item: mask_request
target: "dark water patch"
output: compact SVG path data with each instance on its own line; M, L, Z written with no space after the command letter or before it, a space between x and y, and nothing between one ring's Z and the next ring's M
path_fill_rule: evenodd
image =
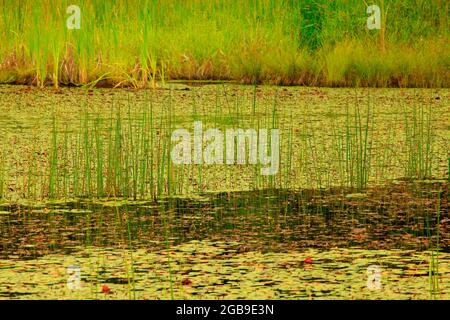
M181 197L166 198L162 201L123 202L107 202L82 200L49 204L42 208L30 207L1 207L8 212L0 215L0 229L2 234L0 256L4 259L30 259L51 253L62 253L69 254L81 246L145 248L151 250L160 250L169 245L175 245L189 241L206 239L240 243L228 249L244 252L256 250L263 252L281 252L294 249L316 248L321 249L355 247L363 247L369 249L412 249L423 250L436 245L438 227L440 232L439 244L442 251L449 251L449 207L447 195L442 191L440 203L440 224L437 226L437 197L430 196L432 190L445 190L447 184L414 184L403 182L368 190L363 194L356 194L344 189L291 191L287 190L266 190L247 192L223 192L187 198ZM223 253L218 250L217 258Z
M33 295L33 293L25 292L20 292L11 291L7 292L0 292L0 297L4 298L13 299L18 298L22 298L28 296Z

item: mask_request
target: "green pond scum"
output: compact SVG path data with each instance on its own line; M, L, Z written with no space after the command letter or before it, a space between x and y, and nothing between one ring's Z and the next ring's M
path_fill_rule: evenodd
M0 1L0 300L329 300L450 300L450 79L449 2L441 0L377 0L372 3L358 0L253 0L243 1L209 0L79 0ZM215 309L180 301L179 315L213 316ZM228 314L253 311L251 301L225 308ZM254 305L276 314L271 301Z
M303 252L236 252L234 243L203 241L191 241L165 251L153 252L143 249L134 250L132 265L127 258L128 253L117 248L101 248L84 247L72 255L49 254L44 258L29 260L3 262L0 272L1 298L28 299L128 299L130 290L136 299L233 299L428 299L428 264L430 251L419 252L400 250L336 249L328 251L307 249ZM441 285L439 298L450 299L448 254L441 254L442 264L440 268ZM382 289L373 290L368 287L366 270L372 263L382 267ZM81 268L81 284L78 290L70 290L67 286L67 267L74 264ZM130 286L128 268L134 268L134 286ZM107 295L101 291L102 284L106 284L111 289ZM305 258L314 257L313 263L304 263ZM168 255L171 261L171 274L169 274Z

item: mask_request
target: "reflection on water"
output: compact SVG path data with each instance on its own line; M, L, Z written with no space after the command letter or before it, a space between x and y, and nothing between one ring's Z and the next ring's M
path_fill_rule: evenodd
M158 201L139 202L111 201L98 202L81 200L36 207L4 207L0 209L1 246L0 255L1 259L30 259L50 253L69 253L83 246L110 247L130 246L156 251L169 245L176 245L193 240L208 240L240 243L236 249L242 251L282 252L289 250L320 249L356 247L371 249L409 249L422 250L432 247L437 233L437 198L435 190L443 189L440 184L427 185L399 183L380 188L372 189L364 194L349 194L349 190L340 189L319 191L307 190L296 192L281 190L208 194L190 198L169 198ZM444 251L449 251L448 208L447 194L442 191L440 204L439 246Z

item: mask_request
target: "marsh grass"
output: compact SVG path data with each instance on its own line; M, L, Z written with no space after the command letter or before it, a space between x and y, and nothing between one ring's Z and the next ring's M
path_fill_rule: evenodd
M166 115L160 115L159 121L162 129L153 130L153 114L151 108L140 114L131 113L129 108L125 111L118 107L114 114L112 110L108 119L104 118L99 114L91 114L86 110L80 120L80 128L76 133L68 135L67 127L61 135L56 119L53 120L49 164L48 194L50 198L63 197L68 189L71 196L82 197L121 197L135 199L145 197L154 197L158 194L171 194L175 190L173 182L174 177L167 151L170 147L170 126L163 128L166 116L170 118L170 113ZM156 139L157 145L153 146Z
M50 149L50 155L49 160L50 164L48 188L48 195L51 200L58 197L56 193L58 189L58 140L56 120L54 116L52 124L52 131Z
M31 83L40 86L52 84L56 87L60 84L156 87L163 79L218 80L235 80L247 83L266 82L281 84L294 84L346 86L350 85L391 86L449 86L448 59L448 4L442 1L411 0L405 1L385 0L380 4L382 12L382 29L368 31L366 25L366 3L362 1L312 1L272 0L242 1L237 4L222 0L181 1L121 0L106 4L101 0L57 1L39 2L27 0L18 3L3 1L0 17L0 43L0 83ZM73 4L79 5L81 10L81 30L66 29L67 7Z
M404 113L405 117L405 143L407 151L407 158L405 176L409 178L414 178L423 179L431 177L432 165L432 160L434 152L433 147L433 139L435 135L433 132L432 117L432 111L431 106L426 107L421 103L417 104L415 99L411 111L406 109Z
M137 113L131 111L131 101L124 107L112 108L107 119L101 113L91 114L87 112L80 118L80 130L70 137L66 129L64 135L58 134L57 121L53 120L51 139L49 175L49 197L61 197L67 193L80 197L121 197L135 200L195 192L202 193L222 175L220 166L191 165L187 166L174 166L170 158L171 143L171 132L182 124L192 128L192 123L186 123L188 118L205 121L206 125L224 130L232 123L239 123L251 128L278 128L282 131L281 154L281 167L275 176L264 177L259 174L261 165L251 165L237 166L238 171L251 173L252 189L264 189L287 188L295 186L295 179L302 173L307 175L311 185L319 189L338 185L363 190L368 186L374 165L383 166L387 157L383 152L375 160L372 154L374 135L373 130L375 118L370 96L367 97L367 106L361 106L357 96L352 107L347 105L343 116L332 116L331 126L325 136L322 129L316 129L310 114L306 113L301 131L294 127L292 114L286 113L275 92L272 102L262 109L258 107L258 100L254 88L248 116L242 113L244 106L221 104L221 93L216 90L215 113L200 113L194 101L191 114L184 119L174 115L172 108L172 92L163 99L163 111L154 115L151 99L147 100L147 107ZM408 167L420 171L408 171L409 176L420 178L428 176L431 171L432 132L430 118L424 118L424 112L414 112L412 124L405 116ZM294 149L294 138L300 144ZM75 164L70 170L66 164ZM417 177L416 172L426 172ZM294 165L293 159L299 159Z
M365 114L361 114L361 108L356 102L353 112L346 108L345 123L344 128L340 128L335 120L332 127L333 133L332 135L334 155L338 166L338 172L340 180L343 186L362 190L366 188L369 180L371 161L371 146L372 142L371 133L371 127L373 127L373 112L371 113L370 101L368 103Z
M317 109L312 105L295 104L295 108L288 103L289 92L275 88L263 95L260 87L241 89L216 86L201 101L196 95L167 90L160 92L149 91L138 93L138 104L128 91L122 100L114 100L101 106L90 105L86 100L98 98L89 96L78 102L80 111L68 122L60 111L52 113L42 143L29 149L19 157L5 147L0 162L3 196L14 201L22 199L46 200L50 199L95 198L99 199L118 198L138 200L225 190L245 190L323 188L343 187L362 191L372 184L381 184L392 179L401 178L415 179L448 177L446 173L441 176L441 169L447 170L447 155L443 158L442 150L436 147L437 143L446 143L442 133L434 128L439 124L430 114L431 106L421 107L422 101L418 98L406 108L397 104L397 113L392 115L380 109L378 98L369 94L351 94L343 104ZM194 121L203 121L204 131L214 127L224 132L228 128L278 128L280 132L280 164L278 172L272 176L260 175L261 165L174 165L171 160L171 133L178 128L185 128L192 133ZM175 96L183 96L183 105L177 103ZM19 163L18 168L11 168L11 163Z

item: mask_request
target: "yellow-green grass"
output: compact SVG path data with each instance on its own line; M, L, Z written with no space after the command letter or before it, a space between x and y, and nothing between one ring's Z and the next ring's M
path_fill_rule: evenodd
M377 3L381 8L382 30L368 30L366 26L368 3L358 0L325 1L268 0L242 1L210 0L182 1L132 0L102 1L98 0L54 1L10 1L4 0L1 5L0 22L0 83L25 83L43 86L47 84L106 85L156 86L156 81L181 79L198 80L231 80L249 83L256 82L334 86L353 86L448 87L450 82L449 6L448 1L409 0L405 1L381 0ZM70 30L66 27L67 7L74 4L81 8L81 29Z

